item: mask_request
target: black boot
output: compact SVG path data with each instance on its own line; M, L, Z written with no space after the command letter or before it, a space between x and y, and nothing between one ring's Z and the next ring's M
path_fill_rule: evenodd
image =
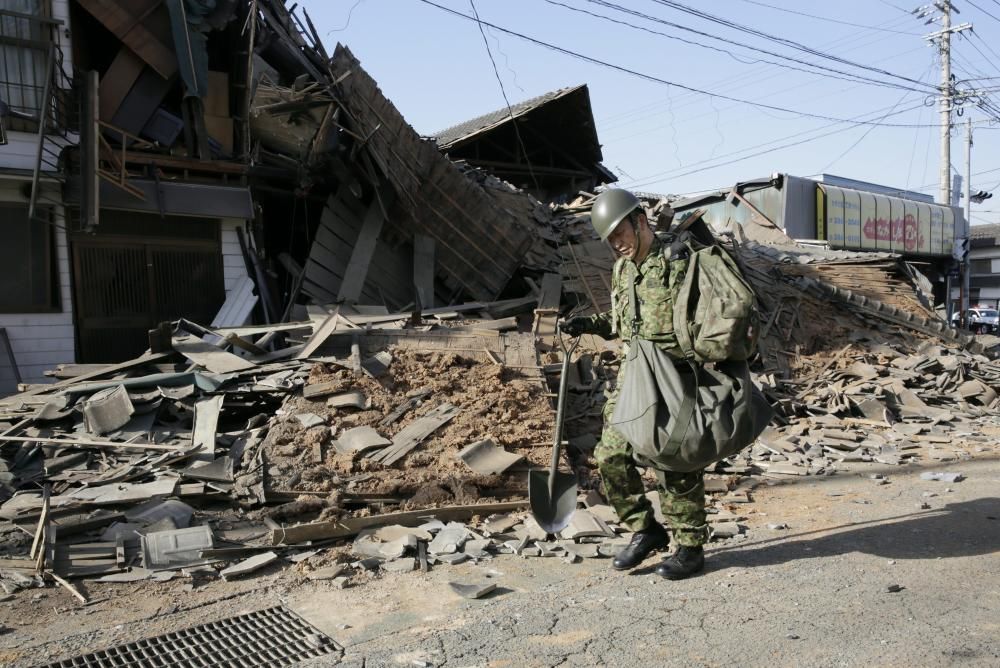
M654 522L648 528L634 533L629 545L616 555L612 563L613 567L618 570L629 569L639 564L654 550L666 547L669 542L669 537L665 529L659 524Z
M704 566L704 559L703 548L699 546L694 547L680 546L674 554L665 559L655 570L658 575L670 580L680 580L688 577L703 570Z

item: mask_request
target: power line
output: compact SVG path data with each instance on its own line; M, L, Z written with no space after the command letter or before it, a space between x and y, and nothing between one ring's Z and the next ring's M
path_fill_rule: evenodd
M836 55L822 52L790 39L768 33L752 27L732 21L728 19L702 11L672 0L654 0L656 3L699 18L714 23L725 26L737 31L753 35L772 42L781 44L797 50L853 67L870 71L909 82L910 84L927 85L915 79L901 75L879 68L848 60Z
M839 128L805 139L773 146L774 141L766 142L719 157L727 157L735 155L761 147L769 147L765 149L730 160L726 160L680 173L673 173L679 170L670 170L638 178L638 183L628 183L629 187L640 187L666 179L674 179L732 164L787 148L799 146L819 139L850 130L866 123L860 116L855 120L847 121L851 126ZM839 123L832 123L828 125L794 134L775 141L783 141L793 137L805 135ZM898 115L925 106L921 104L898 111L890 115ZM707 160L686 165L690 167L703 165L711 161ZM872 115L868 113L861 116Z
M874 31L878 31L915 36L921 35L915 32L895 30L882 28L844 21L828 17L819 16L778 6L769 4L755 0L739 0L746 3L763 7L787 13L827 22Z
M743 60L728 49L712 46L638 25L569 5L557 0L543 0L549 4L559 6L569 10L645 32L701 48L725 54L745 65L765 63L793 70L840 80L863 83L907 90L913 89L900 84L877 80L812 63L723 38L677 24L668 23L668 25L692 32L701 36L736 45L755 51L836 74L829 74L788 64L760 58L748 61ZM596 0L587 0L606 7L610 4ZM632 14L632 10L628 10L614 6L622 11ZM655 17L642 16L656 21ZM846 76L836 76L841 74Z
M974 30L971 31L975 38L980 41L985 48L995 57L1000 61L1000 54L998 54L990 47L988 42L987 42Z
M611 133L641 120L656 113L652 112L631 119L613 123L608 126L602 124L602 132L607 136L610 130ZM829 90L820 95L811 98L814 102L834 95L842 95L860 86L860 85L837 90ZM779 94L799 89L815 83L807 81L783 88L768 94L768 98ZM638 136L644 136L657 128L645 128L637 132L622 136L615 136L614 140L625 140ZM701 119L700 113L695 115L683 117L678 123L685 123L691 120ZM679 106L691 106L698 97L692 94L688 94L692 101ZM720 111L725 111L736 108L737 104L720 107ZM911 51L922 51L925 47L917 47ZM869 113L875 113L881 110L877 109ZM673 116L671 116L671 124L674 124Z
M987 16L991 18L996 21L1000 22L1000 18L988 11L982 8L975 3L971 0L966 0L967 3L973 7Z
M819 173L824 173L835 164L860 144L872 131L876 129L876 126L869 126L861 136L838 156L821 169ZM904 93L900 98L885 115L878 120L883 120L888 117L903 100L907 97L908 93ZM930 69L927 70L929 74ZM923 76L926 77L927 73Z
M912 15L911 10L906 9L897 5L886 0L878 0L883 4L906 14L909 16Z
M520 134L517 122L515 118L503 83L498 71L497 65L491 50L483 27L483 23L480 19L479 15L473 0L469 0L477 24L493 68L497 80L501 90L518 143L523 153L526 165L533 182L536 190L540 190L540 187L530 162L527 150Z
M586 55L529 36L462 13L429 0L418 0L418 1L450 14L472 21L479 21L483 25L518 38L583 61L627 74L650 82L674 87L687 91L743 104L761 109L793 114L793 115L843 123L854 122L847 119L807 112L726 95L675 82ZM889 124L866 121L862 124L876 124L885 127L927 127L910 124Z
M902 85L861 76L826 66L808 62L791 56L764 49L742 42L715 35L687 26L627 8L607 0L587 0L588 2L646 20L664 25L728 44L732 44L768 55L834 73L854 77L860 81L865 81L878 85L907 89L913 89ZM843 59L839 59L842 63L860 67L893 77L898 78L930 88L927 84L882 70L868 66L863 66ZM812 50L810 54L828 58L833 57L818 51ZM609 17L602 17L608 20L616 21ZM674 39L679 39L674 36L664 35ZM545 0L550 3L555 0ZM632 27L637 27L631 24L626 24ZM706 46L693 42L699 46ZM793 69L798 69L791 66L787 66Z
M616 130L641 121L645 118L659 114L657 108L662 106L662 102L657 102L634 109L631 114L632 118L621 118L609 125L602 123L603 131ZM726 90L735 91L751 85L757 90L764 81L780 76L782 72L779 68L769 67L774 72L758 78L742 77L740 84L726 86ZM773 99L778 95L792 91L796 91L816 84L818 80L803 81L769 92L761 98L753 99ZM858 86L839 89L830 89L818 96L809 96L813 102L833 95L844 95ZM693 106L702 97L695 94L687 93L683 97L687 100L679 105L680 108ZM925 47L919 46L912 50L895 54L889 60L917 51L922 51ZM720 112L737 108L741 105L731 104L720 108ZM728 79L713 82L713 87L725 86ZM643 131L618 138L623 139L641 135ZM682 123L691 119L701 117L697 115L683 117Z
M783 67L778 66L763 67L756 74L765 76L751 76L741 73L726 77L712 82L713 86L725 86L732 90L737 90L766 81L782 74ZM842 52L848 52L883 40L879 36L846 49L847 45L860 40L868 40L873 36L857 34L849 38L840 38L821 45L825 48L838 46ZM598 119L602 122L616 121L635 115L635 120L651 115L655 112L642 115L641 112L654 109L662 105L663 101L656 101L635 107L629 110ZM901 25L910 21L911 17L907 12L907 16L885 22L879 26L896 25ZM775 92L779 93L799 88L811 82L805 82ZM683 97L689 97L693 100L699 97L694 94L688 93ZM889 59L893 59L910 51L892 55ZM922 46L912 51L924 50ZM622 124L627 124L633 121L623 121Z

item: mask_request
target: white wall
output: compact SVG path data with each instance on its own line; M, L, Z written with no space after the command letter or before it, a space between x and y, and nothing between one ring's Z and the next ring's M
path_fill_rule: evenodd
M7 132L8 144L0 147L0 168L33 170L36 161L37 149L37 135L33 133L17 132ZM69 0L49 0L53 18L64 23L55 30L56 41L62 51L63 69L68 78L72 78L73 68L71 41L68 36L70 23L69 14ZM65 78L57 77L56 81L61 86L65 87L66 83ZM50 156L46 159L52 160Z
M8 144L0 146L0 168L9 169L34 170L37 152L37 135L23 132L7 131Z
M223 218L221 222L221 247L224 275L224 284L227 297L239 281L247 276L246 265L240 248L236 230L245 224L244 219Z
M61 311L54 313L0 314L0 327L5 327L23 383L51 382L52 379L43 375L44 371L62 363L71 363L75 361L75 346L68 248L65 231L60 227L55 227L55 238ZM0 346L0 396L16 392L16 380L5 350ZM0 201L14 201L27 203L19 189L24 180L6 179L0 181ZM57 208L54 217L55 223L60 226L65 223L62 208ZM57 190L46 194L46 198L59 196Z

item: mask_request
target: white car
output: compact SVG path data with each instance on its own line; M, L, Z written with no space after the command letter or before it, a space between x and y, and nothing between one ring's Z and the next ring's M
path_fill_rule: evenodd
M996 309L988 308L977 308L969 308L968 315L967 328L972 331L977 333L984 334L989 333L996 334L1000 325L1000 314ZM960 322L960 311L953 314L952 321L953 325L957 327Z

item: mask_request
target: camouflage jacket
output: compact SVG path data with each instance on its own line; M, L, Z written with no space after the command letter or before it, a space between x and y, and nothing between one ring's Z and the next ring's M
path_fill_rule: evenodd
M610 311L591 316L591 331L607 339L618 337L627 342L635 336L652 341L668 351L677 346L673 328L672 307L675 296L670 289L671 270L675 273L683 270L685 262L670 263L666 255L663 241L656 236L646 256L638 266L631 259L619 258L612 269L612 303ZM630 304L630 292L634 283L638 300L637 318L633 319Z

